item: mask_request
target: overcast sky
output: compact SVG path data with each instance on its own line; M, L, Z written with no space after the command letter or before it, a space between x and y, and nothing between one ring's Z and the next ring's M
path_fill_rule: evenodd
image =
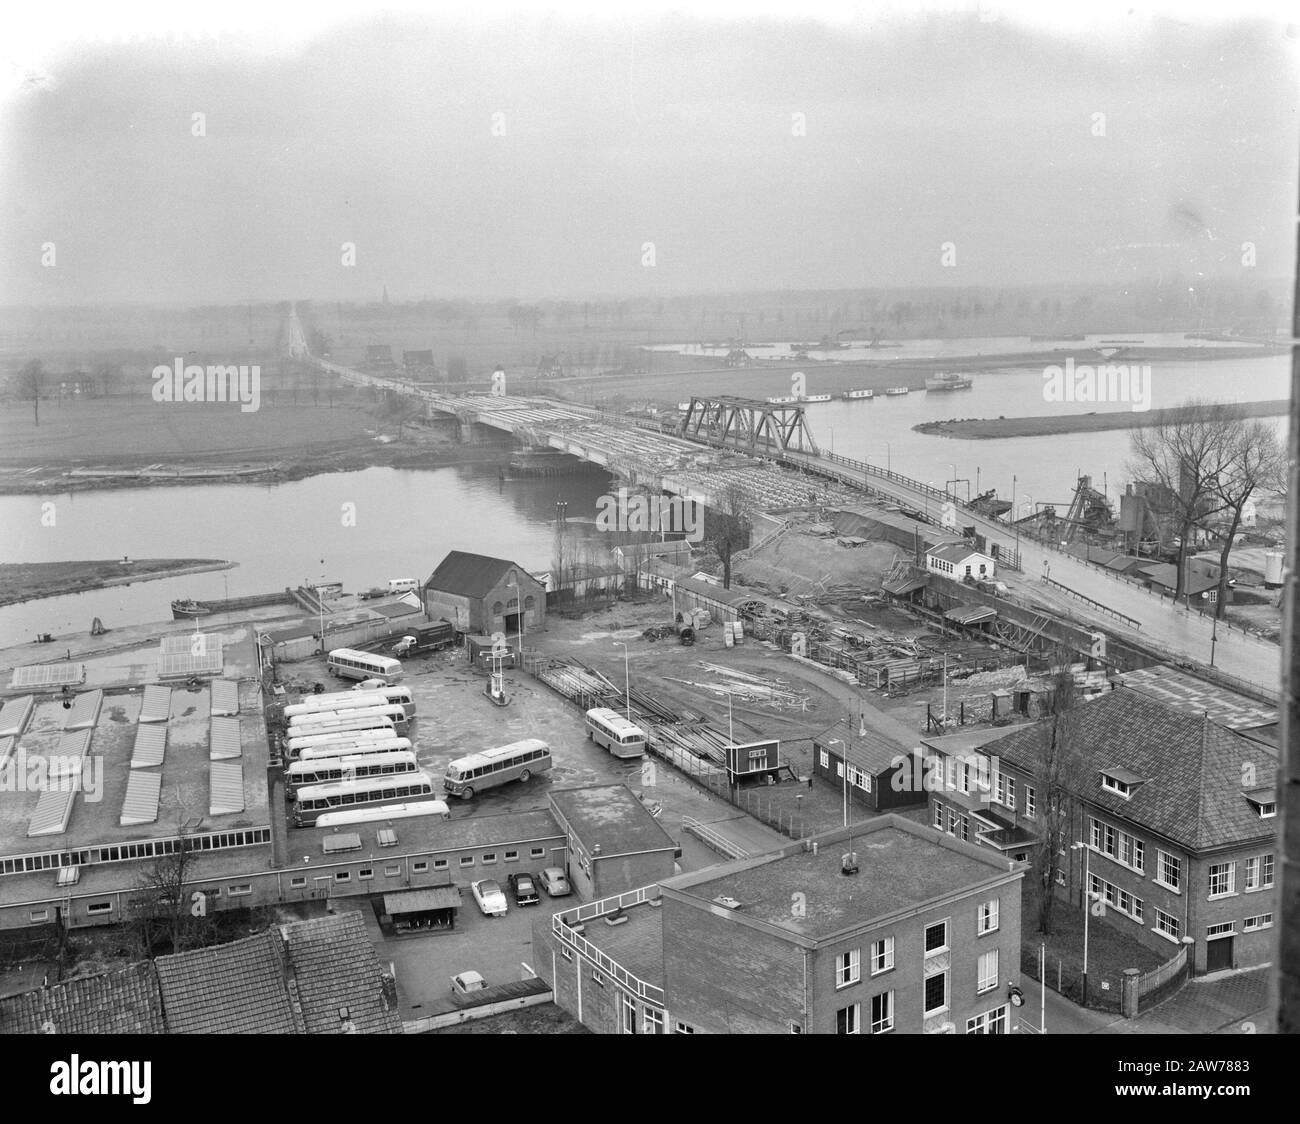
M957 15L857 23L649 20L623 24L569 18L453 25L398 16L316 30L294 49L267 50L255 43L122 43L48 51L33 59L0 115L0 303L67 303L118 300L221 302L258 298L376 299L385 284L394 299L473 296L553 298L756 289L1122 280L1170 274L1241 276L1243 243L1254 243L1259 276L1292 273L1297 186L1296 32L1270 20L1213 24L1144 19L1098 31L1035 31L1012 19ZM54 243L55 267L42 267L43 244ZM355 244L355 266L342 265L343 243ZM944 265L944 243L953 243L956 265Z

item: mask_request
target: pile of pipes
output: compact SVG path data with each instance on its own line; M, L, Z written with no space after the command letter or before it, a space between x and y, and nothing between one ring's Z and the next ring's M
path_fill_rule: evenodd
M667 677L672 681L677 682L724 697L729 697L734 701L765 703L779 710L793 709L803 711L809 709L809 695L791 689L784 680L771 679L700 661L698 666L715 679L703 682Z

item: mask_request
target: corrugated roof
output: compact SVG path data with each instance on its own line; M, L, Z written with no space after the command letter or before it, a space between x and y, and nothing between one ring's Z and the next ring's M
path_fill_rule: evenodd
M222 679L214 679L211 683L211 715L226 716L237 715L240 709L238 693L238 682Z
M119 822L121 826L135 826L157 822L162 777L160 773L141 772L130 773Z
M210 814L214 816L238 813L245 810L242 761L215 761L210 764Z
M419 912L449 908L461 908L462 898L459 888L455 886L441 886L401 892L383 895L384 912L391 917L397 914Z
M239 758L242 754L239 718L229 716L213 716L210 721L210 760L217 761Z
M153 963L144 962L94 975L75 978L59 984L0 999L0 1034L160 1034L166 1031L156 974Z
M98 718L103 699L103 691L97 689L92 691L79 693L75 698L74 706L65 713L64 730L79 730L94 726Z
M0 736L10 736L17 737L22 734L34 708L34 696L27 695L10 699L4 703L0 713Z
M138 725L137 727L130 767L134 769L159 766L163 763L167 736L167 724Z
M61 737L54 755L49 759L48 772L49 777L80 777L84 758L89 750L93 733L93 729L83 729L64 733Z
M425 584L425 588L471 598L481 598L491 591L513 567L520 575L520 585L535 581L526 570L509 560L453 550L442 561Z
M155 962L168 1028L171 1033L240 1034L299 1034L303 1028L300 1020L296 1018L285 981L286 965L280 931L272 930L222 945L158 958Z
M982 605L960 605L949 610L944 614L946 619L950 620L959 625L972 625L982 623L996 619L997 615L996 609L990 606Z
M34 687L39 688L80 683L84 681L84 664L64 661L55 663L19 666L13 670L10 686L14 689Z
M197 649L201 651L222 643L221 636L216 633L206 633L195 631L164 636L160 641L160 651L164 654L189 654Z
M170 718L171 695L172 689L166 685L150 684L145 687L144 696L140 715L138 721L142 723L159 722L165 722Z
M282 931L296 981L303 1027L307 1033L320 1034L351 1032L362 1034L402 1033L402 1022L384 984L382 969L360 913L353 911L289 924ZM346 1023L340 1014L346 1008Z
M422 606L418 604L414 606L403 600L370 606L373 613L385 618L397 618L420 614L422 610Z
M928 583L928 575L916 577L906 577L893 581L882 581L882 588L887 592L896 596L902 596L921 588L925 588Z
M15 737L7 735L0 737L0 766L3 766L12 753L17 741Z
M70 817L75 790L69 786L65 788L49 788L41 792L36 806L30 818L27 837L36 837L62 834L66 829Z
M177 678L221 673L224 661L222 645L220 639L209 639L208 646L197 652L189 651L159 654L159 674L162 679Z

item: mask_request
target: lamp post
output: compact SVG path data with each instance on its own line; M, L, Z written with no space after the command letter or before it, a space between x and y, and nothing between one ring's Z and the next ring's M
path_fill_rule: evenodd
M1086 843L1080 841L1071 844L1071 850L1084 850L1084 867L1083 900L1085 910L1083 938L1082 983L1082 1005L1086 1007L1088 994L1088 944L1092 894L1090 889L1089 866L1089 849Z
M615 642L616 646L622 646L624 650L625 664L625 696L626 716L629 722L631 721L630 710L630 675L628 657L628 647L626 642Z
M844 742L837 738L830 738L827 744L839 744L841 748L841 770L843 781L843 826L848 827L848 794L847 773L848 765L846 748Z
M892 472L892 456L890 443L885 441L887 453L887 471Z

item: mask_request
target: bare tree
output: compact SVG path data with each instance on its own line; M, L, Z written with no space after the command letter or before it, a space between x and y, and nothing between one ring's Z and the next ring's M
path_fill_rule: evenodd
M709 509L705 512L706 539L717 555L723 569L723 589L731 589L732 563L734 553L748 545L752 529L747 514L747 505L743 491L733 483L722 493L722 502L717 510Z
M1051 934L1058 871L1063 869L1061 850L1069 851L1071 829L1086 771L1082 750L1074 726L1074 712L1080 698L1070 669L1068 651L1057 650L1057 661L1046 700L1047 717L1038 726L1039 741L1035 748L1036 759L1034 777L1040 812L1040 834L1032 853L1031 871L1038 898L1038 928L1041 933Z
M174 953L202 944L210 926L205 910L195 910L188 888L195 880L200 854L194 845L193 828L202 821L190 811L200 798L194 786L175 787L174 797L177 808L177 827L172 848L168 853L158 855L142 873L135 887L133 927L143 953L151 959L161 950Z
M1227 465L1211 482L1211 490L1226 512L1228 518L1220 551L1220 567L1215 614L1220 617L1224 616L1228 577L1228 564L1235 537L1242 521L1244 508L1253 495L1266 490L1277 490L1283 487L1287 468L1287 454L1273 426L1262 419L1249 420L1239 416L1231 432Z
M1233 422L1231 410L1222 404L1193 399L1184 405L1174 419L1162 421L1153 426L1134 429L1131 441L1133 459L1130 470L1135 478L1156 486L1163 498L1161 504L1176 526L1178 538L1174 600L1181 598L1185 589L1185 563L1195 528L1205 518L1221 509L1221 502L1214 494L1214 483L1226 469L1231 457Z
M31 399L33 403L35 425L39 428L39 403L46 376L43 364L39 359L33 359L24 365L16 375L16 390L19 400Z

